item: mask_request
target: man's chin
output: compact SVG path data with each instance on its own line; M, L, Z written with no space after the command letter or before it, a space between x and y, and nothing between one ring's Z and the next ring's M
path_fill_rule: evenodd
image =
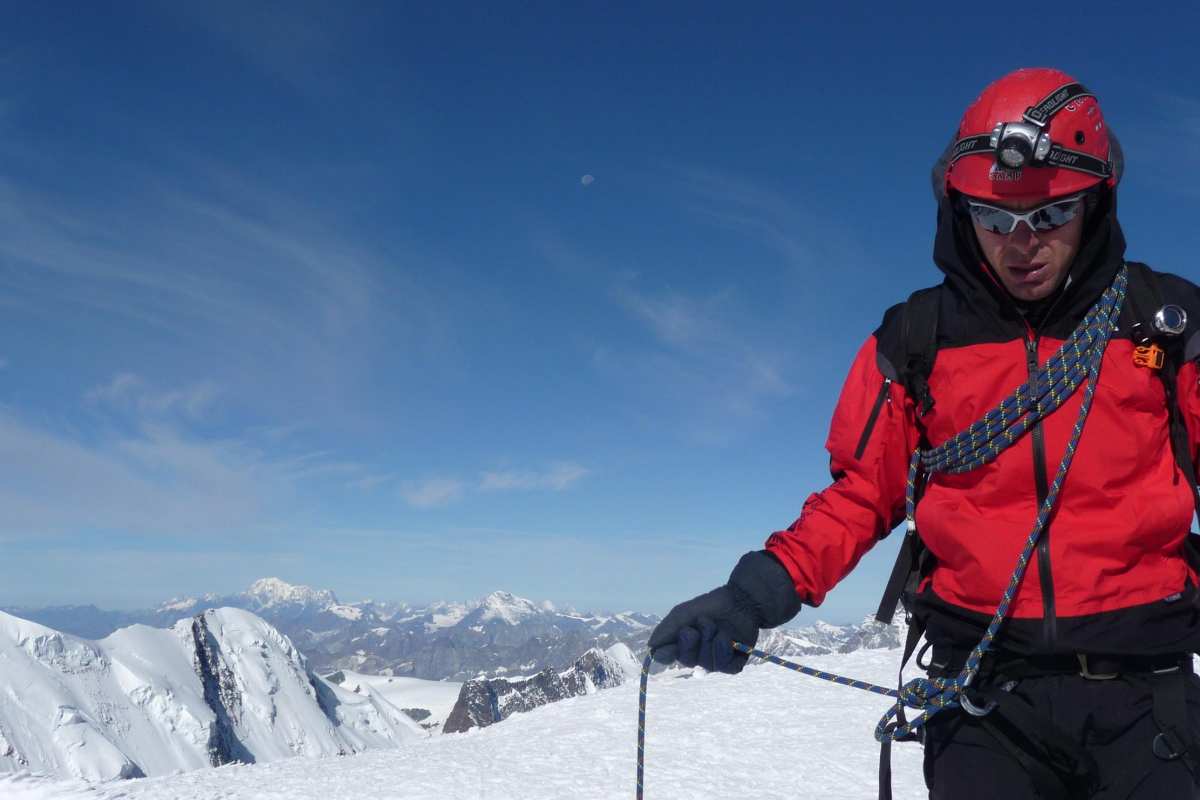
M1015 291L1010 290L1010 294L1018 301L1029 303L1037 302L1046 299L1052 292L1048 289L1041 287L1034 289L1022 289Z
M1041 301L1053 295L1057 287L1057 282L1049 280L1044 280L1035 282L1013 281L1007 282L1005 287L1010 296L1019 301L1029 303Z

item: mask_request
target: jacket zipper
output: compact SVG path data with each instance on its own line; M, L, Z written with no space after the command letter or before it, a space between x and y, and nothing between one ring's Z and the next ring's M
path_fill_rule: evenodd
M863 456L871 434L880 414L884 401L888 399L889 389L892 382L891 378L884 378L871 412L865 425L855 451L855 460L859 459Z
M1043 636L1047 647L1052 646L1057 636L1057 632L1053 577L1051 570L1051 560L1049 546L1050 526L1048 522L1041 534L1037 547L1040 584L1043 601ZM1044 438L1041 420L1033 428L1032 435L1034 470L1038 501L1037 508L1039 514L1048 494L1048 479L1045 458ZM1032 383L1039 369L1038 356L1038 343L1041 335L1036 333L1025 337L1027 374Z

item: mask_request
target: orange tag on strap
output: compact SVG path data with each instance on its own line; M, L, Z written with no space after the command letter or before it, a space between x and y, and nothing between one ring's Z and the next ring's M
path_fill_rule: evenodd
M1146 346L1141 346L1135 347L1134 351L1133 360L1135 365L1145 367L1156 370L1162 369L1165 361L1165 352L1162 348L1155 344L1151 344Z

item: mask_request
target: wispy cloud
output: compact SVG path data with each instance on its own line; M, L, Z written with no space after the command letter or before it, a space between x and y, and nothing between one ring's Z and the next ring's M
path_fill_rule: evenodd
M725 294L704 298L690 297L675 291L669 291L657 296L637 291L628 282L615 287L613 294L618 303L628 312L650 327L654 334L665 344L683 348L691 348L713 339L720 331L716 316Z
M200 441L167 424L141 426L134 433L108 433L82 437L69 426L36 425L8 411L0 411L0 505L6 509L0 521L0 534L30 536L78 531L109 530L140 534L184 535L199 532L215 533L249 529L268 520L294 497L293 485L279 465L246 442L237 440Z
M417 481L401 482L400 494L411 507L423 509L442 507L464 499L469 494L476 492L521 491L564 491L592 472L587 468L575 462L557 462L542 470L486 470L481 473L478 481L474 483L451 477L440 477ZM390 475L368 475L353 483L360 488L369 490L394 481L394 477Z
M766 402L788 396L793 390L785 375L786 355L773 345L759 343L753 336L753 324L738 324L743 317L731 291L710 295L688 295L671 289L658 294L641 288L636 281L625 280L612 292L619 306L648 330L657 346L647 350L622 352L608 347L598 348L593 355L593 365L629 386L641 386L655 391L670 410L672 424L685 424L691 437L706 443L727 443L744 422L760 415ZM681 416L681 408L690 412Z
M449 478L434 478L416 483L407 483L402 486L400 491L401 495L408 504L416 508L425 509L445 506L460 499L464 493L465 486L460 480Z
M478 488L485 491L510 490L531 490L544 489L561 492L590 473L588 469L578 464L568 462L556 464L545 472L519 471L484 471Z
M249 62L304 94L333 91L339 84L330 73L339 63L339 54L348 46L342 35L348 22L347 15L334 13L332 5L326 8L310 3L265 4L251 8L238 3L219 0L196 6L185 4L164 6L170 13L180 15L190 27L209 31Z
M393 474L368 474L350 481L346 484L350 488L368 492L395 481L397 477Z
M112 207L91 207L78 198L53 194L42 187L0 179L0 257L7 263L0 275L0 301L35 324L53 325L64 313L81 319L79 347L88 347L87 325L104 326L106 336L119 335L139 344L126 352L128 368L144 381L158 378L142 361L150 351L170 352L173 367L200 363L222 392L276 416L328 419L332 413L370 413L379 392L362 392L363 385L377 383L376 359L386 356L393 375L410 368L431 375L451 362L458 316L450 310L466 293L427 289L427 255L402 249L381 253L349 233L332 208L307 205L296 197L250 180L219 164L189 160L174 165L186 177L170 182L132 164L112 192L122 199ZM187 398L162 398L180 404Z
M850 264L866 258L866 252L857 232L846 228L843 222L827 217L805 202L808 198L784 193L741 176L717 169L694 166L672 166L669 171L683 203L694 213L722 227L739 233L777 255L789 267L806 271L821 269L830 264Z
M634 344L624 335L592 341L591 364L619 390L630 414L651 427L673 430L701 443L727 444L767 413L771 403L796 392L791 375L806 358L781 332L783 316L747 306L747 299L757 291L745 283L756 275L766 276L772 285L797 289L795 312L803 313L813 296L803 291L813 269L867 259L856 233L810 209L798 198L728 172L704 167L669 165L639 177L662 205L700 219L702 231L715 225L746 239L746 258L727 270L728 282L714 284L711 276L723 274L709 259L703 264L706 281L693 280L674 268L633 267L627 262L572 243L556 231L537 230L533 242L548 264L573 281L590 283L646 335ZM691 241L679 251L704 260L703 243Z
M215 434L207 415L217 391L207 383L183 389L159 389L133 373L121 373L83 395L90 412L85 425L41 413L36 416L0 406L0 505L7 510L0 518L0 537L21 537L102 531L136 535L182 536L196 534L266 536L306 514L313 481L334 475L340 482L371 474L366 465L345 460L332 451L296 451L296 445L252 429Z
M155 391L144 379L132 373L125 372L115 375L109 383L92 388L85 393L85 401L92 404L102 404L116 408L133 410L145 415L163 415L171 413L179 413L194 419L203 415L213 404L219 392L215 384L211 382L203 382L181 389Z

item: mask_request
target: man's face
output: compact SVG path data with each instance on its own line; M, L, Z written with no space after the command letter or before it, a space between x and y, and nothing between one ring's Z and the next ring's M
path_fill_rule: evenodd
M1019 301L1037 301L1052 295L1062 284L1079 249L1085 215L1081 210L1074 218L1057 228L1047 231L1033 231L1025 221L1018 222L1014 230L1009 234L995 233L983 227L973 215L972 222L979 245L985 257L1010 295ZM1048 199L1043 198L1026 201L1014 200L1002 202L986 201L988 205L1019 212L1045 205Z

